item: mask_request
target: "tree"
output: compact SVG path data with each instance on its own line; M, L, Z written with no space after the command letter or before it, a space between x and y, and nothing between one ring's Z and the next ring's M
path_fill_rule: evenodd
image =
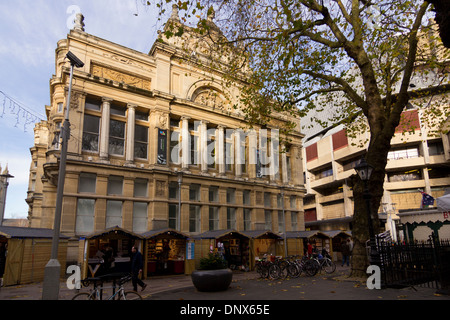
M190 0L184 1L174 1L185 13L182 20L189 23L196 15L200 18L206 14L209 18L200 20L196 27L199 34L213 41L215 53L222 50L242 58L230 59L226 65L230 80L243 81L241 101L245 106L247 119L252 123L267 124L273 112L285 112L297 117L306 117L311 109L320 112L332 102L335 109L334 116L328 119L329 123L345 123L347 135L354 136L363 131L369 131L370 135L365 160L375 168L368 184L372 198L370 207L373 214L377 213L383 193L383 186L390 142L401 119L402 112L413 97L418 98L448 89L448 78L442 78L445 66L439 63L449 57L448 52L439 47L432 31L433 27L426 19L431 6L427 1L391 0L374 1L366 0ZM353 263L353 273L358 276L365 275L367 263L365 243L368 238L368 217L363 194L363 182L355 175L353 189L354 199L353 234L354 240ZM444 113L428 100L427 104L429 120L434 114L440 119L449 117L448 107ZM413 77L428 83L426 90L411 91L410 84ZM183 34L183 27L166 25L166 35ZM379 229L378 218L372 217L375 231ZM250 66L251 72L242 72L242 66ZM162 9L167 1L156 3ZM224 64L216 64L216 68L224 68ZM216 18L212 23L213 12ZM315 119L325 125L322 120Z

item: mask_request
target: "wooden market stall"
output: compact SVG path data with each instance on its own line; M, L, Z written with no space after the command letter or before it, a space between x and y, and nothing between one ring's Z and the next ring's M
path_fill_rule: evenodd
M2 226L1 226L0 227L0 265L0 278L3 278L3 285L8 286L43 281L45 267L51 257L53 229ZM65 276L68 237L60 235L58 251L58 260L61 265L61 277Z
M80 248L80 253L79 261L82 261L82 278L98 276L111 273L130 272L131 247L136 244L141 254L143 250L143 236L124 229L120 227L116 226L99 232L93 233L80 239L81 243ZM105 260L107 255L111 255L114 259L113 263L109 264L105 264Z
M321 231L315 230L309 231L290 231L286 232L286 236L288 240L288 245L290 244L303 249L299 254L304 255L307 249L307 244L308 242L317 247L317 250L321 251L324 247L330 253L330 242L331 238L326 234ZM287 250L290 251L290 249Z
M331 256L333 261L338 261L342 260L341 248L341 244L343 241L347 241L347 239L351 239L352 236L351 231L339 230L333 230L329 231L323 231L321 232L327 235L331 238L331 246L329 252L330 256Z
M242 231L243 234L249 237L249 262L250 262L249 266L250 270L253 270L255 266L255 262L264 257L269 257L267 258L278 256L284 256L284 247L282 244L283 238L269 230L254 230L250 231Z
M189 236L173 229L154 230L148 231L142 234L141 235L146 239L145 244L145 258L144 275L148 276L151 275L179 274L185 273L186 249L186 243Z
M223 256L231 269L249 269L249 237L244 234L233 229L228 229L226 230L217 230L207 231L192 238L195 239L195 259L196 267L198 267L202 257L207 257L210 252L217 252Z

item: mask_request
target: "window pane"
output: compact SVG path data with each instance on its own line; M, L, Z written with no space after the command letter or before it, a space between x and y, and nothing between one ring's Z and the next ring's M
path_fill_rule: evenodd
M147 192L148 180L146 179L139 179L139 178L135 180L134 187L134 196L137 197L147 197Z
M200 230L200 206L190 205L189 208L189 232L199 232Z
M141 233L147 231L147 203L143 202L134 202L133 205L133 231L138 233L141 232Z
M79 192L95 193L96 189L96 174L85 173L81 173L79 179Z
M122 223L122 201L107 200L106 217L106 228L110 228L116 226L117 226L121 227Z
M218 230L219 226L219 207L209 207L209 230Z
M122 194L123 182L123 177L115 176L110 176L108 179L108 191L107 189L108 195L112 195L117 194L115 195L120 195Z
M169 204L169 222L168 227L174 229L178 228L177 227L178 206L179 205L173 204Z
M95 199L78 199L77 203L76 230L75 229L76 234L85 234L92 233L94 229L94 219Z
M85 114L84 117L83 133L82 144L82 149L88 151L98 151L99 125L100 127L100 118L98 117Z
M101 107L101 102L96 100L89 100L87 99L85 103L85 109L87 109L96 111L100 111Z
M111 105L110 110L111 115L114 115L125 116L126 109L122 107L115 105Z
M227 208L227 229L236 229L236 221L235 208Z

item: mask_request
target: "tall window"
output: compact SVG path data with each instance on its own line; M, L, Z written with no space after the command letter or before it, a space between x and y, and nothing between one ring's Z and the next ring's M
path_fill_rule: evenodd
M244 208L243 214L244 220L244 230L251 230L251 209L247 208Z
M296 212L291 212L291 221L292 231L298 231L298 213Z
M145 202L134 202L133 205L133 232L140 233L147 231L147 203Z
M75 232L80 235L92 233L94 230L94 221L95 199L85 199L79 198L77 201L77 206L76 221Z
M110 228L116 226L122 227L122 201L110 200L107 201L106 212L106 228Z
M177 204L169 204L169 216L168 227L176 230L177 226L178 206Z
M125 143L125 122L112 119L110 120L109 137L109 154L122 156L124 155Z
M136 124L135 127L135 132L134 153L134 157L136 158L147 159L148 149L148 127Z
M216 152L215 154L216 147L215 149L216 143L215 138L216 130L213 128L208 128L207 133L207 165L209 169L215 169L216 159Z
M197 165L200 163L199 152L199 134L198 130L200 122L196 121L194 122L189 122L190 142L190 165Z
M284 230L284 218L283 211L278 211L278 232L282 233Z
M266 210L264 211L265 217L265 230L271 230L272 228L272 211L270 210Z
M236 208L227 207L227 229L236 229Z
M200 210L200 206L196 205L190 205L189 208L189 232L200 232L201 228L200 229L201 223Z
M219 228L219 207L210 206L209 209L209 230L218 230Z
M87 151L92 151L97 152L99 151L100 117L92 115L86 114L84 116L83 134L82 141L82 150Z

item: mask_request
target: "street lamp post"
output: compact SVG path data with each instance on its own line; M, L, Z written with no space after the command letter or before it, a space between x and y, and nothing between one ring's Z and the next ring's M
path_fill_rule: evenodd
M183 176L183 172L179 170L178 175L178 208L177 212L176 229L179 231L181 231L181 188Z
M4 191L0 193L1 197L0 202L1 206L0 215L1 213L0 226L4 225L3 224L4 216L6 204L6 199L7 189L9 185L9 182L10 178L14 178L14 176L10 175L7 169L5 169L4 173L1 174L0 177L1 178L0 183L2 184L0 190Z
M372 197L369 191L368 182L370 178L374 168L363 159L360 162L355 168L357 173L364 184L364 188L363 197L365 201L368 218L368 222L370 243L370 264L375 265L380 265L379 253L378 253L373 224L371 205L371 201Z
M285 211L284 198L284 186L282 186L280 187L281 191L281 198L282 210L283 222L283 226L284 244L285 256L286 258L288 254L287 249L287 244L286 225Z
M58 254L59 238L61 219L63 196L66 166L68 142L70 133L69 111L70 107L71 93L74 67L81 68L85 64L72 53L69 50L66 56L69 60L71 65L68 96L66 102L65 119L62 131L62 138L60 160L58 177L57 192L53 232L51 257L46 266L44 272L44 279L42 297L43 300L57 300L59 295L59 286L60 270L61 266L57 258Z

